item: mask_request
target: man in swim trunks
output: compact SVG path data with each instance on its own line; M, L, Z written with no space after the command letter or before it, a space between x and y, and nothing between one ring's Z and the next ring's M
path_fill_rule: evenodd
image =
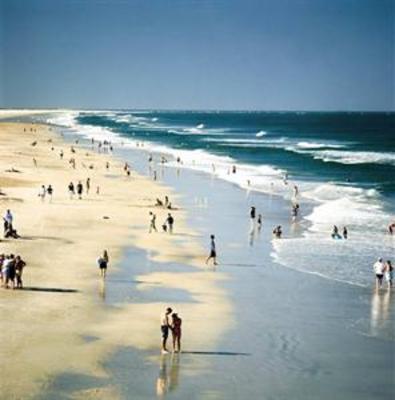
M172 312L172 310L169 306L161 317L161 324L162 344L162 349L161 349L163 354L167 354L168 352L167 348L166 347L167 341L169 334L170 324L169 317Z
M385 265L383 262L382 258L379 258L373 266L374 271L376 276L376 289L381 288L382 286L384 273L385 269Z

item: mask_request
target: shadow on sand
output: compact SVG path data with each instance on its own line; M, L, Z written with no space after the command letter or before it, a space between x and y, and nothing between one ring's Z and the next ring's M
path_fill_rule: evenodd
M28 291L46 292L59 293L78 293L79 291L75 289L71 289L55 288L34 287L33 287L24 287L23 290Z
M209 355L232 356L251 356L251 353L233 352L219 351L215 352L201 351L183 351L180 353L184 354L199 355Z

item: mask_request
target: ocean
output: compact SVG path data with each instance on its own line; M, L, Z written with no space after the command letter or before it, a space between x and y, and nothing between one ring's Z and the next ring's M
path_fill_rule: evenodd
M166 168L186 168L209 174L238 186L248 193L255 192L275 198L282 197L290 202L289 217L291 221L291 200L300 204L300 215L294 224L302 228L284 233L284 239L272 241L273 247L272 256L279 265L326 278L364 287L372 284L372 265L378 257L393 259L395 238L388 235L388 225L395 221L395 113L255 112L233 112L151 111L109 110L105 111L72 111L46 117L46 121L89 139L108 140L116 147L138 149L154 155L159 163L163 156ZM336 240L331 238L333 225L348 228L349 238ZM265 209L260 209L258 200L256 207L265 220ZM295 185L299 190L295 198Z

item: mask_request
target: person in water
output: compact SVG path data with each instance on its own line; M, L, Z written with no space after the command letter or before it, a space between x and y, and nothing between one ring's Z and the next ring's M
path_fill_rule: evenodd
M348 238L348 231L346 226L344 226L343 229L343 238L346 239Z
M331 236L334 239L341 239L341 237L339 233L338 227L335 225L334 224L333 229Z
M385 265L383 262L382 258L379 258L373 266L376 278L376 289L381 288L382 286L384 273L385 269Z
M393 268L392 264L390 260L387 260L386 264L385 265L385 278L387 282L388 286L388 290L392 288L393 274Z
M273 236L274 234L275 238L281 238L282 234L282 228L279 224L279 226L275 227L273 231Z

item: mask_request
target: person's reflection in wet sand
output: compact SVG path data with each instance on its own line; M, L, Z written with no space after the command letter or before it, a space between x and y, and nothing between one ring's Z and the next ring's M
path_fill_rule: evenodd
M253 247L255 238L255 229L251 229L249 233L249 246Z
M102 300L105 301L106 297L106 292L105 281L103 280L100 281L99 291L99 295Z
M168 392L175 391L179 384L179 375L180 357L178 353L174 353L170 355L161 355L160 360L160 365L158 377L156 383L156 389L157 397L164 398ZM168 363L170 363L170 367L168 367Z
M390 303L391 291L389 290L382 291L382 290L375 289L372 294L371 307L371 332L370 332L372 336L380 336L381 333L384 333L388 324L389 320Z

